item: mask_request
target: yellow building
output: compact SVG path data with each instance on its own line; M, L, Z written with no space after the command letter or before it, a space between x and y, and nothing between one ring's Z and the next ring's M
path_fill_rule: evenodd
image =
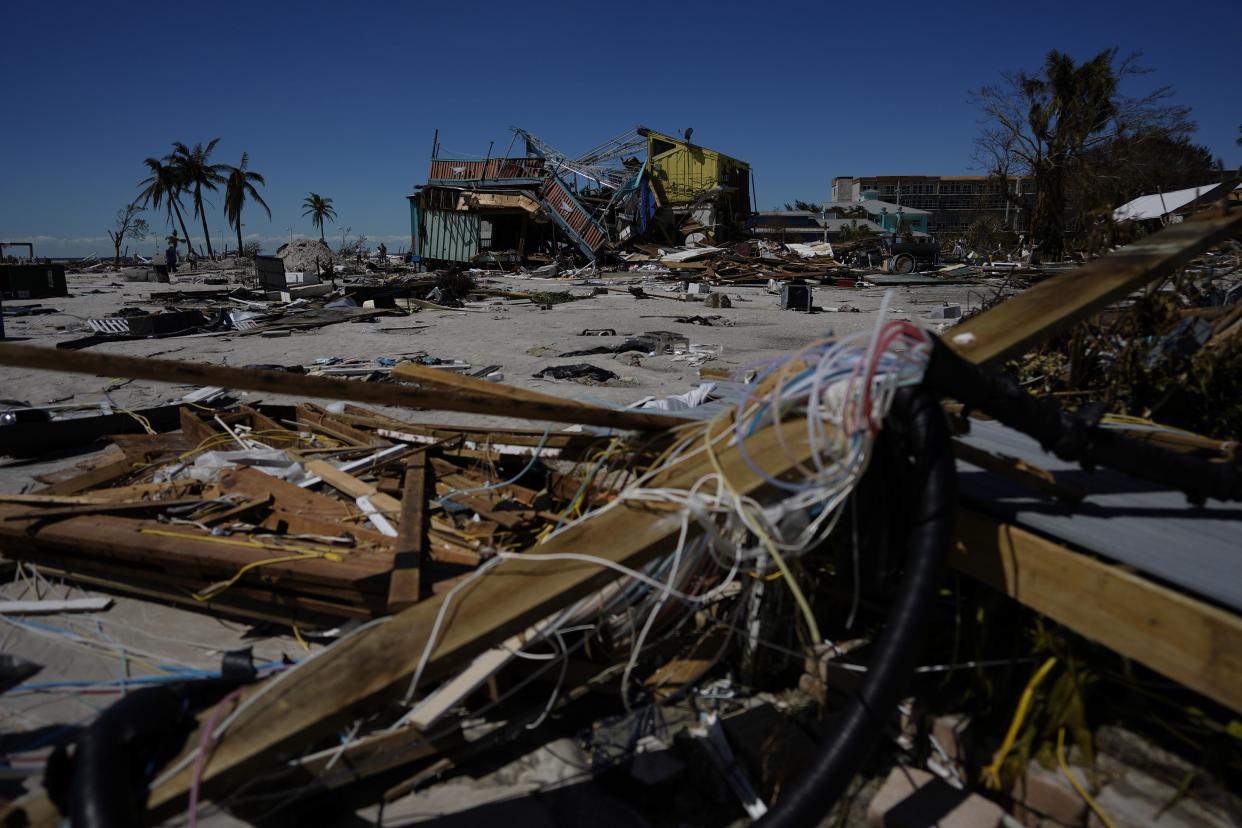
M705 225L742 226L750 213L750 168L748 164L719 152L641 127L638 132L647 139L647 162L651 185L659 205L680 212L693 208L697 218ZM714 215L697 215L700 210L709 211Z

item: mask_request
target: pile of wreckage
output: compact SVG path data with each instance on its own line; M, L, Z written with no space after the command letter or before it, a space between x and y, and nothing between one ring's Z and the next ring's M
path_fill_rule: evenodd
M524 155L471 160L446 158L440 155L438 131L434 140L428 180L410 196L412 256L429 264L457 263L502 266L546 263L574 257L591 262L632 242L655 240L670 244L722 241L743 236L751 210L751 176L749 164L689 142L689 133L677 139L639 126L573 159L526 130L514 128L512 144L522 140Z
M959 507L955 454L973 422L990 419L1055 450L1060 460L1185 492L1195 501L1242 501L1239 469L1108 430L1029 394L994 367L1183 266L1194 256L1242 232L1242 214L1234 212L1172 226L1123 252L1049 280L954 327L947 341L882 311L873 331L816 342L684 404L621 409L574 401L413 363L391 366L390 383L2 344L0 365L190 384L209 389L159 412L122 412L140 427L108 431L113 447L36 492L0 496L0 546L5 556L60 578L227 615L340 632L333 644L298 661L136 690L105 711L49 763L44 788L6 806L5 824L49 825L101 814L114 825L165 819L210 800L227 809L242 793L269 806L310 808L339 791L383 779L387 793L407 792L505 745L596 693L607 697L613 713L686 707L704 767L734 799L735 812L778 825L814 824L836 803L895 713L922 647L946 562L1069 624L1089 627L1114 610L1090 600L1060 602L1061 584L1004 583L1023 531L973 503ZM719 718L733 692L712 682L749 664L794 664L837 717L799 763L739 762ZM1230 707L1242 704L1236 667L1208 662L1242 642L1242 626L1213 606L1202 609L1214 643L1207 654L1186 656L1161 628L1098 632L1103 642ZM888 584L864 643L837 648L854 623L829 628L824 602L843 607L830 573ZM964 461L1029 491L1050 488L1037 466L976 448ZM379 413L373 406L491 415L540 423L534 428L443 425ZM701 270L720 281L751 278L742 252L722 246ZM223 388L318 399L296 405L237 404ZM1074 572L1084 555L1061 547L1061 571ZM958 400L953 435L941 404ZM707 227L712 217L692 209L687 215ZM642 753L638 729L625 750ZM571 166L545 152L542 163Z

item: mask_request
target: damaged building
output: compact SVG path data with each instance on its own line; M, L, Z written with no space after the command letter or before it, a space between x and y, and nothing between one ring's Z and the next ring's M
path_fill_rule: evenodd
M751 212L751 170L747 163L690 142L691 129L681 139L638 126L576 157L567 156L526 130L514 127L510 150L520 141L526 153L479 159L446 158L440 155L438 136L433 145L428 180L410 195L411 253L422 262L509 265L546 262L569 256L590 261L624 243L646 240L662 243L717 241L743 235Z

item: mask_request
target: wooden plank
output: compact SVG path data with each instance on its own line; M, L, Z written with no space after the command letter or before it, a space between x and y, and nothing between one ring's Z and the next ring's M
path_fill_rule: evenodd
M298 433L284 427L278 422L257 409L242 403L239 407L242 412L248 414L251 420L252 427L257 431L279 434L286 434L296 438ZM296 444L297 440L290 440L288 444L292 446Z
M324 409L312 403L303 403L297 406L297 421L312 430L318 430L330 437L348 444L362 447L386 444L375 434L362 431L334 417Z
M955 326L947 335L948 343L962 356L976 363L997 363L1021 354L1060 331L1146 284L1171 273L1200 253L1242 231L1242 209L1227 214L1174 224L1072 271L1045 280L989 310Z
M993 473L1016 484L1064 501L1076 503L1084 499L1087 492L1081 487L1059 481L1050 471L1033 465L1017 458L992 453L958 440L952 440L953 452L958 459Z
M237 520L244 516L251 517L253 512L269 509L274 499L270 494L263 497L256 497L248 499L238 505L226 508L221 511L214 511L207 514L200 514L196 516L196 522L206 526L212 526Z
M113 599L106 597L91 597L78 599L55 600L15 601L0 601L0 615L19 615L42 614L72 612L95 612L105 610L111 606Z
M101 516L72 517L32 531L31 522L2 520L14 507L0 507L0 548L20 558L25 550L59 550L83 556L146 562L173 567L185 572L198 572L205 582L231 576L243 565L283 556L279 550L223 544L188 527L176 529L176 536L142 533L143 529L169 531L167 526L158 522ZM341 549L344 560L338 562L309 556L304 560L265 565L246 574L244 582L281 583L285 578L299 583L302 589L330 595L343 594L357 596L365 592L378 592L386 588L376 577L386 571L386 565L349 554L348 549Z
M347 504L335 498L305 489L252 468L242 468L223 470L218 481L221 490L253 497L273 496L274 508L291 514L311 516L323 520L344 520L357 512L352 504Z
M360 479L347 472L341 470L327 461L319 460L310 460L304 464L306 471L320 478L329 485L353 498L365 497L388 518L395 522L401 513L401 502L379 491L375 486Z
M0 365L33 369L142 379L157 382L210 386L395 406L413 407L639 430L662 429L686 423L686 419L660 414L610 409L477 380L478 385L447 391L444 387L416 388L408 385L369 383L257 369L238 368L207 363L144 358L84 351L57 351L43 347L1 343Z
M397 612L421 600L431 591L424 577L429 548L430 515L429 496L434 484L430 478L432 473L426 452L420 452L408 460L405 470L401 505L400 532L394 557L388 596L388 612Z
M361 519L352 523L344 523L338 520L322 519L306 514L296 514L276 509L266 516L259 525L276 534L316 534L330 537L334 536L349 535L362 544L379 549L386 549L392 546L392 539L365 527Z
M127 476L135 470L135 464L132 459L125 457L70 478L49 485L38 493L52 495L64 495L75 494L114 482Z
M539 392L445 371L413 363L407 362L399 364L392 369L392 378L407 382L413 382L454 395L478 396L491 398L501 405L507 404L518 410L531 409L554 409L567 412L577 409L585 412L590 409L603 414L603 419L589 424L620 427L619 420L607 415L625 415L632 412L614 411ZM663 428L686 423L684 419L665 417ZM505 413L502 408L491 413Z
M969 509L960 509L957 520L958 542L949 559L952 567L991 586L1068 628L1195 690L1238 712L1242 712L1242 618L1116 566L1082 554L1030 531Z
M183 406L180 410L181 431L190 444L192 449L205 446L210 443L216 442L216 438L223 437L222 432L216 430L213 424L208 424L191 409L187 406ZM218 448L233 448L232 441L221 439Z
M200 497L188 499L152 500L129 502L101 502L49 507L27 512L9 512L4 515L3 520L24 520L40 522L48 520L89 515L159 511L171 507L188 506L204 502Z
M189 594L198 587L189 579L165 573L153 573L143 570L129 571L124 567L91 562L84 568L79 560L41 557L32 560L42 573L118 593L129 594L203 611L285 625L300 621L313 624L330 624L345 618L367 619L379 613L380 608L359 603L345 603L275 590L236 586L207 601L199 602Z

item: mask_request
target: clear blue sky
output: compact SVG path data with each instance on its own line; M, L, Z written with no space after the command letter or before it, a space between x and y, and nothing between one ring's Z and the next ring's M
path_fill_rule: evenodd
M797 198L826 199L834 174L969 174L977 119L966 93L1009 69L1036 68L1051 47L1085 58L1108 46L1144 51L1151 84L1172 84L1200 126L1196 138L1233 167L1242 162L1236 141L1242 116L1242 72L1237 63L1242 2L984 2L638 3L275 3L77 2L8 0L0 62L7 125L0 131L0 240L35 240L40 255L110 253L105 230L144 174L143 157L165 154L174 139L190 143L221 137L217 160L235 164L244 149L267 180L266 197L274 217L249 210L244 235L263 239L269 253L287 234L314 234L298 205L309 190L333 198L340 217L330 233L347 226L395 249L409 240L407 193L424 178L434 128L439 128L444 152L483 155L492 139L503 152L511 125L520 125L573 154L638 124L669 132L693 126L696 141L752 163L761 209ZM219 195L208 217L214 241L225 227Z

